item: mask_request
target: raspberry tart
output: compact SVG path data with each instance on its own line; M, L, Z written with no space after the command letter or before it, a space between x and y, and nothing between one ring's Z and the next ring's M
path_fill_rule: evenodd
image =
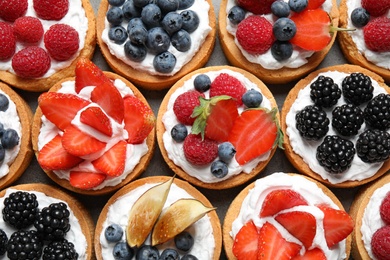
M61 79L73 76L77 60L81 57L91 59L96 45L96 29L94 12L89 0L23 0L19 1L5 0L0 3L0 30L4 32L0 39L0 45L4 47L0 52L0 78L5 82L14 87L29 91L38 92L45 91Z
M301 172L330 186L346 188L358 186L371 181L386 173L390 168L390 129L389 118L390 90L379 75L358 66L345 64L323 68L312 73L297 83L289 93L283 106L281 124L284 134L284 145L286 156L294 166Z
M49 92L41 94L38 100L38 107L34 117L32 135L33 148L40 165L47 175L61 186L72 191L84 194L98 195L114 191L140 175L146 169L154 151L155 139L155 133L154 129L155 117L145 98L130 82L115 74L102 71L88 59L80 59L76 67L76 77L64 79L53 86Z
M345 212L342 205L335 195L322 184L308 177L296 174L288 174L279 172L259 179L242 190L230 205L225 217L223 228L223 236L225 252L229 260L240 259L276 259L348 259L351 249L351 234L354 224L352 218Z
M31 127L33 114L27 103L14 91L7 85L3 83L0 83L0 162L0 190L8 186L20 177L28 166L33 156L33 151L31 145Z
M157 124L157 134L158 144L165 160L171 169L181 177L195 185L211 189L224 189L239 185L258 175L271 159L282 139L279 127L279 114L275 100L272 94L264 84L253 75L241 69L228 66L216 66L197 70L180 79L168 92L163 100L158 113Z
M141 259L141 255L153 256L153 259L195 259L216 260L220 258L222 243L222 238L220 222L215 210L205 196L188 183L184 181L164 176L156 176L139 179L127 185L118 191L112 196L104 207L99 217L95 231L95 250L97 259L112 259L112 255L121 256L125 255L130 259Z
M205 65L213 50L216 37L216 20L211 0L170 1L166 0L152 1L135 0L127 1L119 1L103 0L100 5L97 18L97 40L104 57L112 69L117 73L127 78L136 85L148 89L157 90L170 87L178 80L190 72Z

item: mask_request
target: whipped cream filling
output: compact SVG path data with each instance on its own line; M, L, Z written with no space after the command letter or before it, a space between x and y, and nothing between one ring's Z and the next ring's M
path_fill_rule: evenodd
M186 81L184 82L183 86L177 89L170 97L165 114L163 115L162 120L166 130L163 135L163 142L169 158L171 160L178 166L182 168L186 173L206 183L213 183L222 181L241 173L249 173L256 167L259 162L267 160L270 155L270 151L258 157L244 165L239 165L234 157L228 165L228 174L223 178L218 178L213 175L210 170L210 164L202 166L193 165L186 160L183 150L183 143L175 142L172 138L170 133L172 128L179 123L173 110L174 103L178 96L183 93L194 89L194 79L200 74L196 74ZM210 71L204 74L210 77L211 83L220 73L226 73L238 79L248 90L255 89L261 93L261 91L256 84L250 81L250 80L240 73L226 69L215 71ZM263 95L263 100L260 106L267 109L273 109L270 101L267 97ZM205 91L205 98L209 98L209 91ZM191 133L191 126L187 126L188 133ZM243 112L243 107L240 107L239 113Z

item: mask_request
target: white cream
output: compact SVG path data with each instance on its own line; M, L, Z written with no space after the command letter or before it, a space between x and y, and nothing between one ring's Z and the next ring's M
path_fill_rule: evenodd
M295 126L296 122L295 117L298 112L308 105L314 104L310 98L310 84L318 78L314 78L305 88L301 90L286 116L286 125L287 123L286 133L289 137L290 143L294 152L299 155L310 168L324 179L334 184L341 183L349 180L354 181L360 181L368 178L374 175L383 163L375 163L369 164L364 162L355 154L351 167L347 170L340 174L331 174L325 170L322 166L320 166L316 158L316 152L317 146L323 141L309 141L302 138ZM334 71L329 71L320 75L331 77L334 81L341 88L343 79L350 74ZM381 93L387 93L375 80L371 78L374 89L373 95L375 96ZM346 103L342 96L336 105L329 109L324 109L330 121L332 117L331 113L333 108ZM366 129L366 125L364 122L357 135L350 138L342 137L349 140L356 144L358 135ZM330 123L327 135L333 135L337 134ZM365 105L364 103L360 108L364 109Z
M171 159L175 164L179 166L188 174L206 183L213 183L222 181L243 172L250 173L252 170L259 162L269 159L270 151L244 165L239 165L233 157L232 161L228 164L228 174L223 178L218 178L211 174L210 168L210 164L203 166L197 166L190 163L186 160L183 150L183 143L178 143L173 140L170 133L172 128L179 123L173 111L173 106L176 99L180 94L195 89L193 84L195 77L200 74L196 74L186 81L184 82L183 86L177 89L171 96L168 103L166 112L162 118L166 131L164 132L163 137L164 146L167 151L169 159ZM226 69L223 70L206 72L212 82L220 73L226 73L236 78L248 89L257 89L261 94L261 91L256 84L252 82L240 73ZM262 108L272 109L271 102L263 94L263 100L261 104ZM206 98L209 98L209 91L204 93ZM188 133L191 133L191 127L187 125ZM243 110L242 106L239 111Z
M346 259L346 253L345 251L346 245L344 240L329 249L325 241L323 225L323 213L315 205L325 203L336 209L339 209L337 205L314 183L301 176L293 176L279 172L256 180L254 188L249 191L242 204L238 217L233 221L230 233L233 239L245 223L252 221L259 229L267 221L275 226L286 240L292 242L300 244L302 248L300 253L303 254L305 250L302 243L291 235L272 217L259 218L259 214L266 195L272 191L280 189L290 189L299 193L307 202L308 206L297 206L287 210L284 212L293 211L304 211L312 214L317 219L316 232L312 245L309 249L317 247L323 251L328 259Z
M148 183L141 186L120 197L111 205L109 207L106 218L102 226L102 231L100 234L100 242L102 250L102 259L112 259L112 251L115 243L110 243L105 239L104 232L107 226L114 224L119 224L125 231L127 226L130 210L138 198L149 189L158 183ZM194 239L194 245L188 253L192 254L199 259L206 260L212 260L215 248L215 242L213 234L213 229L208 215L206 215L197 221L187 229L192 235ZM163 210L179 199L184 198L194 198L184 190L173 183L171 186L166 202L164 205ZM160 252L167 248L175 248L174 242L172 240L157 246ZM151 240L149 235L145 244L150 244ZM122 241L126 241L126 235L124 231Z
M37 200L39 205L38 207L41 211L45 207L46 207L53 203L57 203L62 202L66 204L70 213L69 219L69 223L71 226L70 230L66 233L65 238L66 239L74 244L76 252L80 255L78 259L86 259L89 257L86 251L87 245L87 241L85 236L83 233L79 222L72 210L66 202L49 196L41 192L33 191L28 191L29 193L33 193L37 196ZM2 210L4 207L4 199L17 190L13 189L7 189L4 197L0 198L0 226L7 235L8 238L10 238L11 234L16 231L15 229L6 223L3 219L3 215ZM6 255L0 256L0 260L8 259ZM36 230L33 225L27 230Z

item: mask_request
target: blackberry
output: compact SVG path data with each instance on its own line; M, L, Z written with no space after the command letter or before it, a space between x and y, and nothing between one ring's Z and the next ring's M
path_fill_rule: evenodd
M7 257L10 259L14 259L18 260L23 259L40 259L42 254L43 242L39 238L37 233L35 230L23 231L25 230L20 230L13 233L10 238L7 245Z
M336 107L332 112L332 125L341 135L345 136L349 136L356 135L364 122L363 111L359 107L352 104L346 104Z
M369 129L360 134L357 140L356 145L357 154L362 161L369 163L382 162L386 160L390 157L390 134L386 131L375 129Z
M11 225L17 229L20 229L28 227L33 224L36 218L38 211L38 202L35 194L21 191L17 191L10 194L4 201L4 207L2 211L4 221Z
M364 118L366 122L370 127L382 130L386 130L390 129L390 94L385 94L381 93L368 102L367 106L364 110Z
M75 249L74 244L65 239L61 241L54 241L50 243L44 248L42 258L44 260L74 260L78 259L78 254Z
M351 103L358 106L372 99L373 95L373 88L371 79L367 76L362 73L353 73L346 77L345 77L342 83L342 92L345 99L347 103Z
M338 100L341 96L341 90L338 85L334 82L332 78L320 75L310 86L311 90L310 93L310 97L316 105L320 106L324 108L328 108L336 104Z
M303 110L299 111L296 115L296 127L302 137L308 140L319 140L324 137L327 133L329 129L329 124L330 122L325 111L320 107L316 105L307 105Z
M1 229L0 230L0 256L4 255L6 251L7 241L8 243L8 238L5 232Z
M36 228L38 233L43 240L48 241L58 241L62 240L70 228L69 219L70 212L69 211L66 204L62 202L57 203L53 203L48 206L44 208L40 211L34 224L35 228Z
M336 135L327 135L324 140L317 148L316 157L320 165L324 167L328 172L336 174L341 173L346 170L350 167L354 156L356 151L352 142L348 140L342 138Z

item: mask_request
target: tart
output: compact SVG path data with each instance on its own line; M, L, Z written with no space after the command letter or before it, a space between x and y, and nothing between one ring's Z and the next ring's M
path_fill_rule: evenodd
M218 31L222 49L230 63L234 66L242 68L252 73L258 77L264 82L272 84L284 84L298 79L312 71L318 66L325 57L331 48L336 38L337 32L330 33L329 35L325 35L326 40L324 46L315 47L298 45L294 42L289 56L275 58L271 51L272 47L276 42L275 37L272 33L273 24L278 20L277 16L271 13L271 4L275 1L266 1L266 3L258 3L259 6L248 6L243 0L241 7L244 11L245 19L232 22L229 17L237 17L236 13L230 14L233 7L240 6L240 1L226 0L222 0L219 13L218 25ZM239 43L236 33L239 27L245 28L241 23L254 15L258 19L266 19L269 30L261 33L262 37L265 35L269 35L269 40L256 44L254 46L264 46L263 48L255 49L244 47L245 43ZM320 12L326 23L330 23L334 27L338 27L339 17L339 11L335 0L326 0L321 6L314 8L307 8L299 13L293 12L289 13L288 17L292 19L298 14L302 15L308 11L313 12ZM318 36L314 31L302 37L303 42L310 44L322 41L321 39L313 39L307 38ZM321 28L321 20L316 13L309 23L313 30L318 24ZM242 29L243 35L251 34L255 35L255 32L246 32ZM297 27L295 37L301 29ZM327 21L328 17L327 12L331 21ZM290 41L294 41L293 37Z
M280 259L278 253L285 253L284 257L288 256L292 259L299 255L307 257L312 254L310 259L348 259L351 248L351 234L353 227L352 218L345 212L342 205L335 195L324 185L310 178L297 174L287 174L278 172L259 179L242 190L233 201L227 211L223 226L223 234L224 248L228 259L247 259L262 254L273 259ZM336 239L331 239L329 235L337 225L343 226L339 234L344 234ZM249 241L254 241L260 241L259 246L253 243L251 248ZM335 227L328 224L334 220ZM243 254L246 249L247 255Z
M278 146L278 140L280 140L279 122L279 114L275 100L272 94L260 80L250 73L238 68L227 66L215 66L197 70L180 79L166 94L159 109L156 128L158 144L164 159L171 169L182 178L197 186L212 189L225 189L239 185L258 175L270 161ZM260 99L251 104L241 101L251 93ZM223 150L224 155L218 155L218 150ZM177 132L174 136L172 132Z
M111 257L115 244L123 242L131 245L130 240L125 238L132 234L128 229L131 222L131 218L134 217L131 210L139 200L143 199L145 201L146 194L151 194L150 191L160 185L168 185L167 193L165 201L160 202L163 204L162 211L160 218L176 203L184 200L193 200L198 202L211 209L210 211L187 227L176 226L176 230L181 230L185 227L184 232L188 232L193 238L194 243L190 249L186 251L182 251L175 249L174 239L171 239L163 243L159 243L153 246L158 250L160 254L168 248L174 249L181 255L190 254L200 259L219 259L222 246L222 239L220 221L215 211L207 198L187 182L170 177L162 176L156 176L139 179L127 185L118 191L112 196L104 207L98 219L95 231L95 250L97 259L108 259ZM108 227L116 224L120 226L123 232L115 241L108 242L105 234ZM131 247L131 251L136 254L146 245L152 245L152 237L156 233L153 229L153 235L149 235L145 241L140 240L138 248ZM190 208L191 214L187 213L180 217L173 215L174 219L186 219L197 210L194 206ZM158 193L158 198L151 196L147 201L156 201L164 196L162 193ZM144 212L148 215L148 219L152 218L152 212ZM154 207L144 203L141 207ZM167 226L174 227L174 224L167 222ZM141 214L138 210L136 213ZM158 226L159 219L156 223Z
M19 2L20 4L25 3L26 10L16 17L10 17L6 14L2 13L1 21L8 24L8 26L12 23L14 31L19 33L12 39L4 39L9 42L13 40L15 50L9 55L0 61L1 68L0 73L0 78L6 83L14 87L28 91L37 92L45 91L61 79L74 76L74 71L78 58L86 58L91 59L95 49L96 43L96 35L95 14L89 0L77 0L47 1L43 3L39 0L28 0ZM13 1L4 1L3 4L13 4ZM28 19L33 19L35 23L28 21ZM12 10L12 8L3 7L7 10ZM64 41L65 37L69 41ZM16 24L22 24L17 27ZM33 24L37 24L33 28Z
M116 190L137 177L146 169L154 152L155 138L154 126L155 122L154 114L143 95L129 82L118 75L108 72L103 72L89 60L79 60L76 70L76 77L64 79L53 86L49 92L41 94L38 100L38 107L34 116L32 135L33 148L40 165L48 176L62 187L78 193L96 195L104 194Z
M370 119L379 118L372 113L372 105L380 97L389 99L390 90L380 76L359 66L345 64L323 68L312 73L297 83L287 96L282 111L281 127L284 133L284 146L286 156L298 171L324 183L329 186L342 188L355 187L371 181L386 173L390 168L390 161L387 156L368 159L363 155L362 147L359 143L368 132L381 128L380 132L386 137L380 138L387 148L389 128L384 123L372 124ZM342 144L344 150L341 154L346 155L345 160L340 157L328 164L329 159L334 150L327 152L322 149L332 143ZM317 115L322 119L314 120L320 127L312 127L311 123L307 123L311 115ZM350 119L340 124L341 118L348 114ZM353 84L358 84L362 83L361 88L351 88ZM351 95L353 89L357 93L362 89L361 95ZM331 94L325 94L321 97L327 90ZM310 136L311 131L316 134ZM322 87L325 92L320 92ZM387 110L385 104L383 109Z
M213 6L211 0L181 1L172 1L171 6L166 10L155 4L150 5L138 7L133 5L133 1L126 2L123 6L110 6L107 0L105 0L100 3L97 19L97 40L103 55L111 68L117 73L128 79L136 85L146 89L159 90L167 88L171 86L182 77L194 70L203 67L208 60L213 50L216 37L216 21ZM117 30L119 24L121 32L126 35L129 31L125 32L128 27L129 21L138 20L142 17L143 24L139 29L151 35L151 31L158 31L155 35L166 40L159 45L165 46L160 50L153 45L148 44L140 37L135 39L130 35L132 41L124 38L127 42L121 41L118 44L108 36L109 31L113 29ZM172 23L176 27L169 29L162 29L161 25L166 13L183 16L185 20L192 21L197 21L198 25L193 28L189 28L185 25L175 19ZM124 12L124 19L121 23L113 22L110 17L111 25L108 21L107 16L110 10L115 8L122 10L134 10ZM141 16L144 10L150 9L157 10L157 15L148 15L156 17L157 23L155 24ZM189 39L190 46L174 47L172 43L176 41L179 27L182 39ZM163 60L164 63L157 69L153 66L154 60ZM137 49L142 48L143 55L134 55L133 48ZM173 36L171 41L170 36L167 31ZM174 63L167 62L175 59ZM154 39L154 34L149 38ZM148 1L142 1L147 5ZM147 50L144 46L148 46Z
M0 83L0 95L2 102L1 102L0 114L1 136L7 135L8 137L4 144L3 137L1 139L1 149L3 153L3 157L0 164L0 189L5 188L18 179L23 173L28 166L33 156L33 151L31 145L31 127L33 114L27 103L14 91L7 85L3 83Z

